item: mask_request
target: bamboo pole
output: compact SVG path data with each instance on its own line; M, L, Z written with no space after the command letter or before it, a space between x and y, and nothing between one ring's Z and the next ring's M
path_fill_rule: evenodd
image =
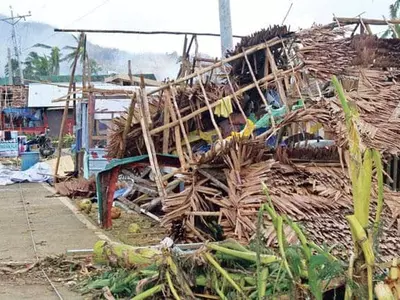
M205 102L209 112L212 123L217 133L220 140L223 140L223 138L220 130L216 122L214 117L214 113L211 106L203 84L201 76L198 74L197 74L199 82L202 92L203 93ZM221 103L222 105L222 102Z
M118 158L123 158L126 148L126 142L127 136L131 127L131 125L135 109L136 95L135 93L133 97L132 97L128 113L122 137L122 142L120 150L118 154ZM131 83L133 84L132 80L131 61L130 59L128 62L128 75L131 79Z
M272 111L267 102L264 95L261 90L260 86L258 85L257 80L254 73L251 65L246 54L244 54L244 57L249 69L250 74L258 92L267 110L270 115L271 122L273 129L275 126L275 122L274 118L272 114Z
M163 131L163 153L166 154L168 153L169 145L170 129L168 128ZM168 104L164 101L164 105L163 120L163 124L168 124L170 120L170 117L169 108Z
M278 87L278 91L282 101L286 106L288 108L289 108L287 104L285 92L284 90L281 82L277 75L278 69L275 62L274 58L271 51L269 47L268 46L266 50L267 56L271 69L276 81L276 83Z
M57 157L54 174L54 182L56 182L57 178L60 161L62 146L63 133L65 125L66 120L68 115L69 103L70 96L69 96L65 104L60 128L59 137L59 141L57 149ZM74 81L74 77L76 69L78 59L79 55L79 49L82 45L84 38L84 33L82 33L79 40L78 47L78 51L76 51L72 67L70 80L68 90L68 94L70 94L72 90Z
M182 168L185 168L186 164L186 161L184 157L182 148L180 130L178 126L175 126L174 130L175 140L176 149L180 162ZM170 90L166 90L165 93L166 97L165 102L164 100L166 106L168 107L169 113L173 122L177 122L178 125L180 121L178 121L174 110L171 103L171 97Z
M388 21L385 17L384 15L383 18L384 20L392 31L395 37L398 38L399 38L399 34L398 34L394 25L388 22ZM372 31L370 34L372 35ZM371 31L371 29L368 30ZM368 23L367 25L369 25Z
M179 121L181 129L182 134L184 138L190 160L192 160L193 156L193 155L190 143L187 135L186 132L184 124L181 118L181 116L178 105L176 99L176 88L171 86L171 89L170 89L174 106L176 111L177 117Z
M275 45L281 43L281 39L276 37L264 43L255 46L248 49L243 52L225 59L223 59L216 63L198 71L198 72L190 74L189 75L176 80L170 84L177 85L190 79L198 76L208 72L215 68L221 67L221 66L244 56L245 52L247 55L258 51ZM165 89L169 88L169 84L168 84L160 86L147 94L150 95L158 92Z
M97 33L130 34L154 35L192 35L203 36L220 37L220 34L213 33L197 32L192 32L170 31L144 31L122 30L115 30L93 29L63 29L57 28L53 30L56 32L76 32ZM238 35L232 35L232 37L237 38L242 38L246 36Z
M222 101L224 99L228 98L232 99L234 95L238 96L251 89L255 87L255 82L240 89L233 94L225 97L214 102L210 104L211 108L218 106ZM187 121L204 112L208 110L208 107L202 107L197 110L181 118L183 122ZM161 126L150 131L151 135L161 132L166 129L173 127L179 124L179 121L172 121L171 123ZM262 84L266 82L273 81L275 78L273 74L270 74L265 77L257 81L258 84ZM291 73L301 68L303 65L299 65L292 70L281 71L275 75L279 75L283 76Z
M349 18L342 17L338 18L335 18L342 24L355 24L360 23L361 20L364 24L375 25L387 25L387 23L392 24L400 24L400 20L396 19L392 20L387 20L373 19L359 18L357 17L353 18Z
M247 118L247 117L242 107L241 106L240 102L236 94L232 83L230 79L230 77L226 69L226 68L225 64L223 67L226 74L227 81L229 86L234 100L238 108L244 119L245 121Z
M147 101L146 94L144 90L144 82L142 82L139 95L139 105L140 123L142 128L143 136L148 154L151 168L155 176L155 180L159 196L163 199L165 198L166 194L163 184L162 178L156 155L154 144L149 131L149 125L147 121L149 117L150 119L149 111L146 110L146 105L143 103Z

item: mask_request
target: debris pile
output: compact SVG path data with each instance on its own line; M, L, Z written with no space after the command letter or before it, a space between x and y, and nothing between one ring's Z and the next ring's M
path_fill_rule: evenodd
M302 224L312 240L319 243L327 242L331 245L340 243L349 251L351 234L343 230L344 215L351 212L351 184L347 169L349 158L345 116L330 80L334 74L339 78L351 107L358 112L355 122L360 131L362 146L379 150L385 159L400 153L400 146L396 141L400 139L398 67L398 40L384 40L370 35L353 35L350 26L317 26L294 33L284 26L274 26L243 39L225 59L202 69L193 68L191 73L150 90L141 87L139 92L132 93L132 103L125 115L113 119L108 138L107 156L114 159L96 178L100 223L105 229L112 226L112 207L116 198L128 208L147 215L169 230L169 234L175 241L190 242L218 241L231 237L244 244L252 243L256 233L257 213L266 200L263 188L268 187L272 203L277 210ZM382 223L383 236L389 237L384 241L383 254L389 256L399 250L400 236L392 232L400 213L400 202L388 187L385 191L385 206ZM266 217L263 221L268 246L277 242L271 231L271 220ZM127 183L123 195L115 195L118 180ZM392 171L388 169L386 182L390 183ZM329 229L314 230L319 223ZM394 180L399 187L397 174Z

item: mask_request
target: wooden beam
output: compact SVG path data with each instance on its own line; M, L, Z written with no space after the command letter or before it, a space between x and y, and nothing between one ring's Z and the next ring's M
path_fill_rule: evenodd
M377 25L388 25L388 23L391 24L400 24L400 19L391 20L375 19L357 18L359 17L351 18L339 17L341 18L334 18L335 21L337 19L338 22L342 24L355 24L360 23L361 20L364 24Z

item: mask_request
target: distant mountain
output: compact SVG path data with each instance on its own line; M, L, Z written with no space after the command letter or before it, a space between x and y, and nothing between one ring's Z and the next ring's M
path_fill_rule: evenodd
M127 60L132 60L132 68L135 73L154 73L159 81L168 77L173 78L177 75L179 68L177 53L132 53L114 48L107 48L88 42L87 47L90 58L95 59L102 68L104 72L116 72L127 73ZM55 33L53 27L47 24L36 22L21 22L16 25L18 40L22 53L22 60L32 51L40 53L46 53L46 49L34 48L30 48L37 43L43 43L52 46L57 46L61 49L66 46L70 46L76 43L71 34L65 33ZM0 61L0 76L4 76L4 67L7 62L7 47L12 48L11 35L11 26L3 22L0 22ZM69 74L69 64L66 62L61 65L61 74ZM6 17L0 14L0 18ZM82 68L78 68L78 74Z

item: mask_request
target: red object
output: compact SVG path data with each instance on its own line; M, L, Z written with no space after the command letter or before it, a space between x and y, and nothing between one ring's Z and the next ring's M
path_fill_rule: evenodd
M125 168L143 168L151 165L147 156L140 161L134 162L130 162L115 166L111 169L104 172L100 172L98 175L100 178L100 188L102 191L102 213L100 217L100 223L103 228L107 229L112 227L112 223L111 210L114 199L114 194L115 190L116 190L119 172L122 166ZM180 163L178 158L169 156L161 155L157 154L156 156L160 167L167 166L180 168Z
M111 172L109 180L109 184L107 188L107 205L106 203L107 209L107 216L105 219L104 227L106 228L110 228L112 226L112 222L111 213L114 197L114 193L115 191L119 173L120 167L116 167L111 170Z
M62 133L67 134L72 134L73 130L74 119L72 118L68 118L66 121L66 126L64 128L64 132Z

